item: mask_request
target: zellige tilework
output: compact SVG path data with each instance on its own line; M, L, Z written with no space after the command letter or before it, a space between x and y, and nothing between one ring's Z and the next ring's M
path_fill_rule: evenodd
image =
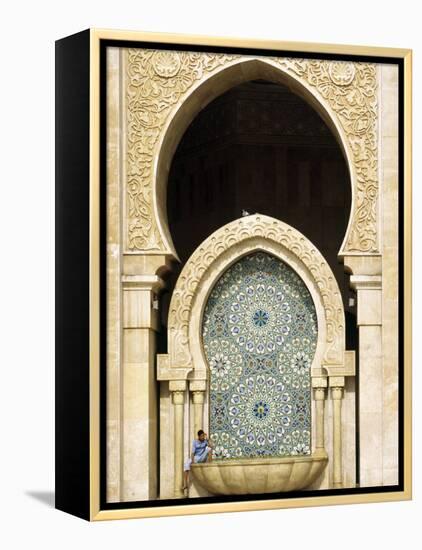
M231 266L220 278L211 292L204 312L203 325L203 341L205 353L210 367L210 434L215 445L214 458L222 458L310 454L311 410L310 368L317 344L317 325L315 308L310 294L302 280L287 264L264 252L257 252L244 257Z

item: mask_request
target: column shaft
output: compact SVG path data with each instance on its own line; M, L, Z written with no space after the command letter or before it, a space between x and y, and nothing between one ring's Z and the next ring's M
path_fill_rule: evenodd
M341 412L343 391L343 387L333 387L331 390L332 394L333 410L333 483L334 487L342 486L343 481L342 458L342 429Z
M123 395L122 412L123 446L122 460L123 464L122 475L122 501L153 499L157 497L157 392L154 368L155 344L155 332L149 329L124 329L123 334Z
M193 435L196 439L197 433L200 429L203 429L203 413L204 395L205 395L204 391L194 391L193 394L194 421L194 427L193 425L194 433Z
M359 441L360 463L359 482L362 487L377 485L382 485L383 449L383 375L382 352L382 299L381 276L351 276L351 284L357 290L359 339Z
M174 493L175 497L184 497L183 488L183 441L184 439L183 435L184 415L184 391L172 391L172 397L174 408L174 450L175 454L174 459Z
M315 388L314 391L315 398L316 416L316 446L315 444L317 450L325 449L324 432L324 412L325 392L324 388Z
M157 415L157 385L155 371L157 317L152 305L155 290L161 283L156 276L147 281L145 277L123 276L122 365L122 445L121 474L122 482L121 501L148 500L157 498L157 466L158 462L157 449L158 420Z

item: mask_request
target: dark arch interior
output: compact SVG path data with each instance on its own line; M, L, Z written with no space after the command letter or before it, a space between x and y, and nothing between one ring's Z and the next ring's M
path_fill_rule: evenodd
M261 80L255 80L234 87L208 104L196 117L186 131L176 150L169 174L167 196L167 211L170 230L181 264L175 267L169 285L169 295L183 265L200 243L221 226L240 217L244 211L272 216L294 226L315 244L331 266L341 289L346 310L353 315L354 311L349 305L350 290L348 278L337 258L347 227L351 203L351 190L349 174L342 151L331 131L315 110L304 100L284 86ZM167 296L164 300L163 321L165 325Z

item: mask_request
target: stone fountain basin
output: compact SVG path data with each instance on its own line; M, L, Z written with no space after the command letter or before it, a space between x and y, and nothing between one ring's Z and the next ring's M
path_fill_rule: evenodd
M295 491L307 488L319 477L325 468L328 461L328 456L323 450L310 455L299 455L284 457L271 457L215 460L205 463L191 465L191 473L196 481L211 494L221 495L257 494Z

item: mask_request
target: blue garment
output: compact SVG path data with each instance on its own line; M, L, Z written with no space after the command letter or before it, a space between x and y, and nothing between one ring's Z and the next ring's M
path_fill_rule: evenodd
M194 456L194 462L196 463L205 462L207 458L209 449L210 449L208 445L208 440L205 440L201 441L197 439L193 440L192 448L192 452Z

